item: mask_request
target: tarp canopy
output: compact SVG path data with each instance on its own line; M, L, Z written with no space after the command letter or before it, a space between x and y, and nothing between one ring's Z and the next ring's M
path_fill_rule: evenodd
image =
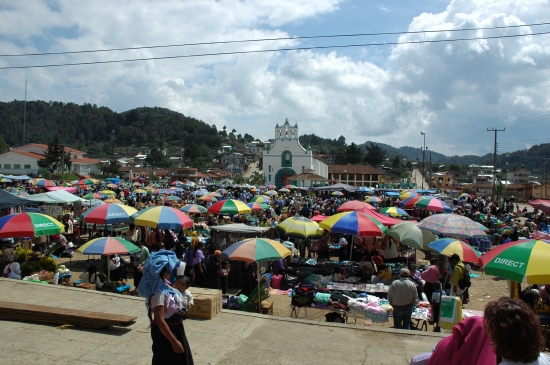
M37 202L52 203L60 204L61 203L87 202L89 201L82 199L77 196L67 192L68 191L61 190L57 191L39 194L31 195L27 197L28 200Z
M23 181L32 179L29 176L25 175L18 176L10 175L5 175L4 178L8 178L13 181L16 180Z
M256 232L257 233L261 233L269 230L271 228L267 227L258 227L250 226L240 223L236 224L228 224L217 226L215 226L209 227L213 230L221 232L240 232L244 233L248 232L252 233Z
M341 183L336 184L328 186L316 187L315 186L314 190L319 191L340 191L353 192L357 191L357 187Z
M9 193L4 190L0 190L0 209L4 209L21 206L31 203L26 199L20 198L14 195Z

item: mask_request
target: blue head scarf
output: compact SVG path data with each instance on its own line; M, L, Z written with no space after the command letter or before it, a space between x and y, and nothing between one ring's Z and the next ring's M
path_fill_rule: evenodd
M149 298L159 290L168 293L173 291L173 289L164 283L160 275L160 273L165 266L168 273L170 273L179 267L180 263L174 252L166 250L160 250L162 251L155 252L150 255L145 266L144 266L142 271L143 275L138 288L138 292L141 297Z

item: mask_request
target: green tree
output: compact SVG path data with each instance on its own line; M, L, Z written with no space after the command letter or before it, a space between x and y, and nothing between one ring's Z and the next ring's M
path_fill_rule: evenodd
M363 158L363 156L360 149L356 144L352 142L346 149L346 155L347 163L353 164L357 164L361 162Z
M42 168L47 169L50 175L57 170L61 169L63 162L67 171L70 171L71 165L71 157L69 152L64 152L64 146L60 142L57 134L56 133L54 140L47 145L47 149L44 155L44 159L38 161L38 166Z
M392 167L397 170L400 170L402 166L402 159L401 155L396 155L392 160Z
M8 151L8 146L5 141L2 134L0 134L0 154Z
M155 148L153 148L148 155L145 160L148 165L153 167L156 168L166 168L171 166L171 162L159 149Z
M368 164L372 166L376 166L380 165L385 159L386 157L386 153L380 146L374 145L371 141L370 146L366 146L364 147L368 150L364 158L364 161Z

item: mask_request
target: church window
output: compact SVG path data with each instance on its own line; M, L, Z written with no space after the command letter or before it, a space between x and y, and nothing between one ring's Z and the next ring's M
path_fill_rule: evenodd
M284 167L291 167L292 165L292 155L290 151L287 150L283 152L281 156L281 166Z

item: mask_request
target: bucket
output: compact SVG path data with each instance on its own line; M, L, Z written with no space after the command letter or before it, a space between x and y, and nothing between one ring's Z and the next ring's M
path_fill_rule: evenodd
M274 289L280 289L280 285L282 281L283 277L283 276L279 274L280 275L273 275L271 279L271 287Z
M177 276L183 276L185 272L186 264L184 261L180 261L180 264L178 268L177 269Z

